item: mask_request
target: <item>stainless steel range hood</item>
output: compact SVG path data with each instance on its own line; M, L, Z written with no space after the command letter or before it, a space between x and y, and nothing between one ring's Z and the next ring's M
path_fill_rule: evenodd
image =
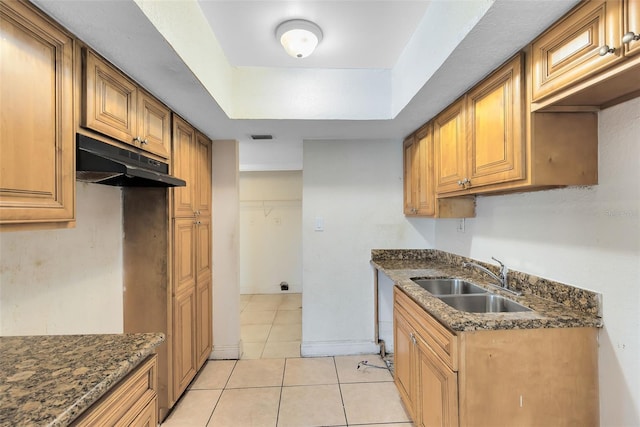
M81 134L76 134L76 180L115 186L150 187L167 187L186 186L186 182L168 174L168 164L150 158L132 151L107 144Z

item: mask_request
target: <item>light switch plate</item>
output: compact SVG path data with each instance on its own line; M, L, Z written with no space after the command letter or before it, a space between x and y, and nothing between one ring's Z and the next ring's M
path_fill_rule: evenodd
M316 217L315 220L314 231L324 231L324 221L323 217Z

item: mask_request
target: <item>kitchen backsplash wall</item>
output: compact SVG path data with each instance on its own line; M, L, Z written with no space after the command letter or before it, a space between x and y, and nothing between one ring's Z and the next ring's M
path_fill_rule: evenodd
M56 230L7 232L0 234L0 335L74 334L85 333L121 333L123 329L122 272L122 188L77 182L77 228Z

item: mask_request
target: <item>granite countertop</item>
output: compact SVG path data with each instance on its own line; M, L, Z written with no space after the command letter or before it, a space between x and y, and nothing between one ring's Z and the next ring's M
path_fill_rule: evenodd
M132 334L28 336L0 337L0 426L64 426L68 425L143 361L165 340L162 333L139 333Z
M515 296L490 285L492 279L474 269L462 268L462 262L468 259L449 254L429 250L417 257L404 255L404 259L380 259L380 253L372 253L372 265L391 279L394 283L398 287L446 327L453 331L466 331L504 329L521 329L567 327L602 327L601 306L600 294L517 272L511 272L510 287L513 281L515 288L524 292L522 296ZM492 313L474 313L464 312L454 309L414 283L411 278L437 278L454 277L463 279L486 288L489 292L502 295L532 309L526 312Z

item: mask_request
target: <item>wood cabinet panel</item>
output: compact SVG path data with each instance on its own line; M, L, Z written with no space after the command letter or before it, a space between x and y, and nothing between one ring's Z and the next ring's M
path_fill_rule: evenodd
M21 2L1 2L0 8L0 102L3 106L0 130L2 153L0 157L0 224L4 230L23 224L27 227L45 223L52 227L70 226L75 219L75 175L73 103L73 40L70 36L29 5Z
M413 371L415 352L411 328L407 321L407 315L395 305L394 310L394 380L407 410L412 418L416 419L416 404L415 399L417 391L415 389L416 386Z
M179 116L173 115L173 174L178 177L186 181L186 187L176 187L172 189L173 195L173 217L194 217L194 199L195 195L194 187L195 183L197 166L195 156L196 130Z
M129 144L133 144L137 127L137 117L136 113L137 99L137 86L131 81L89 50L83 48L84 62L84 93L83 126Z
M138 104L137 108L139 141L141 148L165 158L170 158L171 130L171 111L156 99L144 91L139 89L138 92Z
M637 55L640 51L640 0L625 0L623 4L624 13L624 17L622 35L632 32L635 36L629 43L623 43L625 56Z
M190 288L195 286L196 278L196 261L195 252L196 248L197 230L195 220L190 218L180 218L174 220L174 238L173 247L174 255L173 259L174 265L174 275L175 293L180 292L185 288Z
M622 59L621 38L622 31L621 26L622 4L620 0L601 0L586 2L552 27L532 44L532 58L534 66L533 82L533 102L538 101L576 82L587 78ZM613 52L600 55L598 51L605 46L611 48Z
M435 118L433 123L434 141L435 185L437 193L445 193L451 191L455 191L461 188L459 182L466 178L467 164L466 125L465 121L464 100L459 100L453 104L443 112Z
M194 192L194 209L197 213L197 215L206 217L211 215L212 178L212 160L211 141L201 133L197 132L196 137L195 154L197 181L197 185Z
M211 245L212 241L211 236L211 218L199 217L196 221L196 227L195 231L196 235L196 245L194 254L195 261L196 277L198 281L203 280L209 281L211 273L212 250Z
M506 182L526 178L526 173L524 162L526 143L524 133L524 94L523 90L524 78L522 56L517 56L467 94L467 109L469 156L468 186L472 187Z
M173 304L174 308L173 319L173 400L177 401L197 372L196 333L196 290L195 285L184 289L180 293L176 293Z
M418 383L421 388L418 394L420 398L418 405L420 406L419 413L418 425L427 427L436 426L449 427L458 426L458 396L457 373L448 368L431 350L427 344L417 337L417 361Z
M154 421L157 417L157 357L153 354L144 362L93 405L75 421L71 425L75 427L94 426L144 426L144 420ZM153 414L149 414L150 409L154 410Z
M129 425L131 427L158 427L158 407L157 400L148 403L142 411L138 415Z
M196 344L197 364L198 367L205 363L211 353L212 347L212 332L213 328L212 321L212 281L208 278L201 278L197 284L197 317L196 321L197 329L197 340Z
M414 134L404 140L403 145L404 179L403 183L404 189L404 206L403 210L405 215L414 215L418 212L416 207L418 196L418 180L419 166L417 145Z

